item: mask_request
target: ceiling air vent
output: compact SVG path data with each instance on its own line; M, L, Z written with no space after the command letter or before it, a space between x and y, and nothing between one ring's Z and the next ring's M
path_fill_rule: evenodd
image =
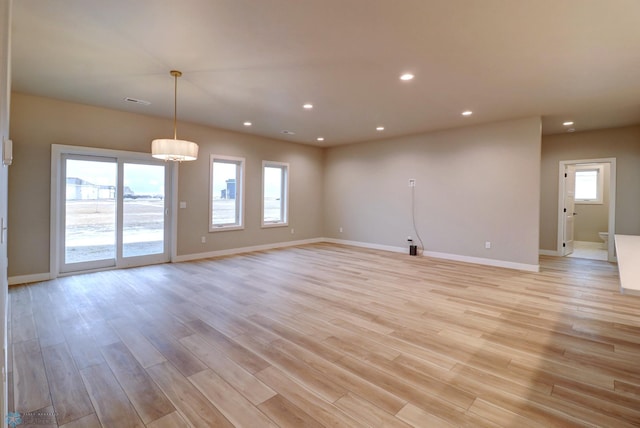
M282 134L291 135L295 135L295 132L288 130L282 130L281 132Z
M132 103L139 104L147 106L151 104L149 101L143 100L138 99L130 97L126 97L125 99L124 97L124 101Z

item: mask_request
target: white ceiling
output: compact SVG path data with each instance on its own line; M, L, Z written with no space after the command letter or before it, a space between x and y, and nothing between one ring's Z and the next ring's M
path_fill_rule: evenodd
M184 72L178 83L178 120L319 146L334 145L537 115L542 116L544 133L567 132L561 122L573 119L576 131L640 123L640 0L148 0L17 0L13 2L13 89L22 92L144 114L173 117L173 78L168 74L172 68ZM148 106L124 102L125 96L150 101ZM411 82L399 81L400 74L409 71L417 76ZM308 101L315 105L309 112L301 107ZM475 113L469 117L460 116L468 108ZM250 129L242 125L247 119L254 124ZM379 124L387 128L382 133L374 130ZM283 135L282 130L294 131L295 135Z

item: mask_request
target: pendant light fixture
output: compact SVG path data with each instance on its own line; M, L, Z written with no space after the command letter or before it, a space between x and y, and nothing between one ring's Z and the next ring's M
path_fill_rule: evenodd
M175 83L174 88L174 135L173 139L157 139L153 140L151 149L153 157L167 161L191 161L197 159L198 151L198 146L195 142L177 139L177 79L183 74L179 71L173 70L169 72L174 78Z

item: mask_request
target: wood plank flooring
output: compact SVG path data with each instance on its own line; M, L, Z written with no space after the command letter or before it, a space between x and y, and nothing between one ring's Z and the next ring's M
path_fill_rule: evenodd
M541 273L524 272L327 244L317 244L223 258L80 275L10 288L9 411L21 412L24 425L75 427L383 427L461 427L640 426L640 297L619 294L617 266L603 261L541 257Z

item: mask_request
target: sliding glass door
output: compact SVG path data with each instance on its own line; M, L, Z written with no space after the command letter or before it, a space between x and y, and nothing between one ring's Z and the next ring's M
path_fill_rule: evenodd
M165 164L154 165L135 163L123 163L123 197L122 258L131 258L146 257L165 254L166 249L165 228Z
M116 249L116 208L117 164L115 159L78 157L74 158L65 157L63 166L65 182L63 199L64 203L63 229L64 233L64 261L65 267L73 267L77 270L85 270L111 266L115 265Z
M150 160L128 159L124 156L109 157L105 156L68 153L60 155L60 183L57 202L60 207L60 244L59 271L65 273L115 267L126 267L165 262L169 260L169 232L167 190L170 184L167 164Z

